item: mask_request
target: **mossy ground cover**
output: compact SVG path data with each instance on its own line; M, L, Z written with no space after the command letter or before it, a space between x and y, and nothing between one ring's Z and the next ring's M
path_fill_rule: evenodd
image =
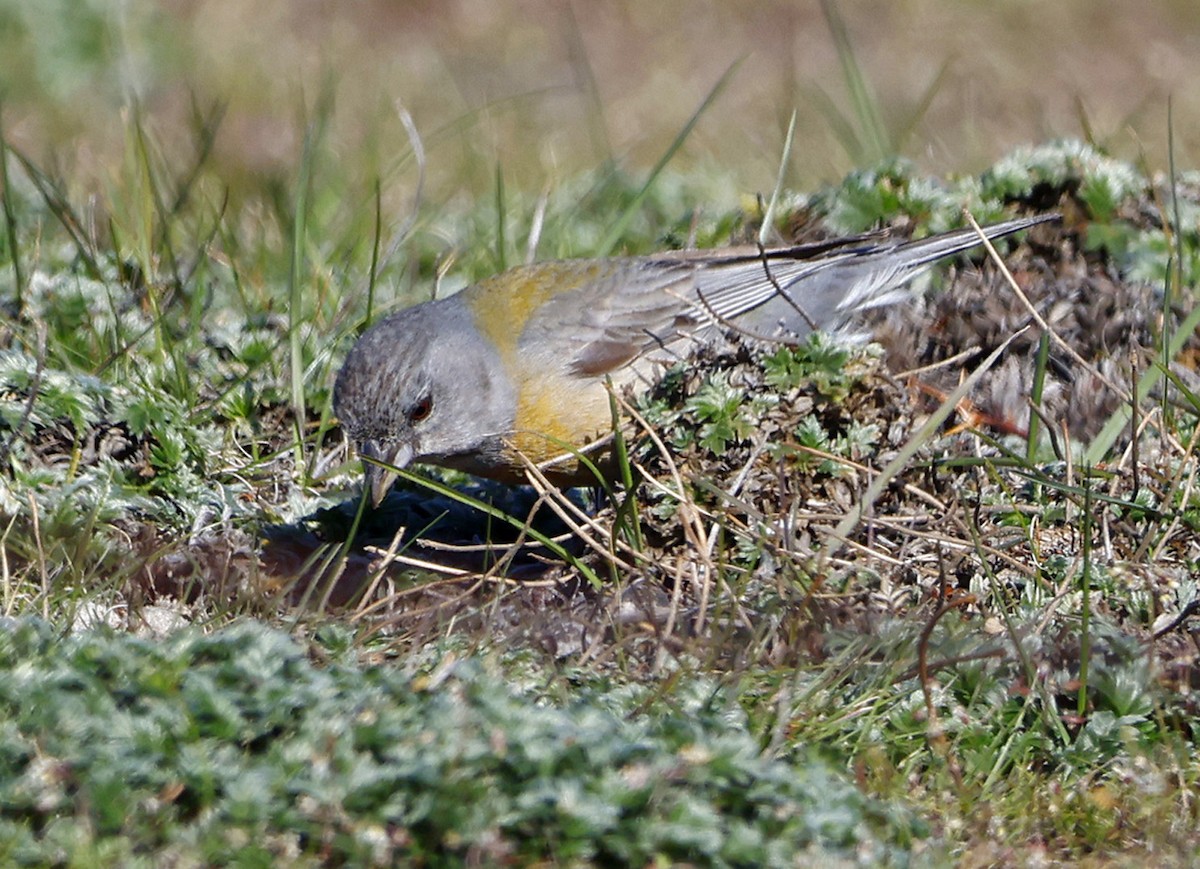
M428 672L410 665L363 666L347 632L327 628L308 648L249 620L212 634L190 631L154 642L93 632L66 638L45 622L26 621L3 635L0 693L5 719L0 851L6 864L207 865L251 864L426 865L529 863L551 857L561 864L643 865L651 861L696 859L727 865L789 865L803 858L903 862L920 826L913 816L868 797L823 759L786 762L764 758L740 711L712 684L695 684L666 703L650 688L580 683L574 697L550 703L529 672L525 685L505 684L512 671L497 670L485 659L456 661L448 648Z

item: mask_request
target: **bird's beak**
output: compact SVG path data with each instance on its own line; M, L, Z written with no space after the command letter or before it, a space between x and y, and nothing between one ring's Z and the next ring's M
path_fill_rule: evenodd
M411 462L413 455L412 447L405 444L390 452L375 442L367 441L360 446L359 453L363 461L364 479L364 489L369 495L372 507L378 507L397 478L397 474L384 465L388 465L398 468L404 468Z

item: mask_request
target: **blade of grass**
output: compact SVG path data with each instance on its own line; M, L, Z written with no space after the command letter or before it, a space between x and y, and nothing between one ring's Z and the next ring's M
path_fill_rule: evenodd
M624 497L617 509L614 524L614 534L623 534L631 545L638 551L644 551L645 545L642 535L640 518L638 514L638 503L634 486L634 475L627 444L621 424L620 413L611 378L606 378L606 386L608 390L613 437L613 457L622 481Z
M168 212L172 217L182 213L190 201L192 191L199 180L213 153L218 132L227 110L227 102L215 102L205 113L197 104L193 93L191 112L196 151L188 171L177 181L177 188Z
M651 170L642 186L613 224L608 233L593 252L595 256L602 257L610 255L623 236L628 226L640 209L649 192L662 172L682 146L700 119L724 89L741 63L740 59L728 67Z
M1090 628L1091 624L1092 544L1092 508L1090 469L1085 464L1082 521L1082 570L1080 576L1081 605L1080 626L1081 635L1079 684L1077 698L1077 714L1083 719L1087 712L1087 694L1091 645Z
M978 467L1007 470L1028 480L1032 485L1064 494L1081 505L1084 491L1082 487L1066 482L1045 472L1008 447L1001 441L982 431L972 430L972 434L998 455L985 457L963 456L937 461L938 469L947 471ZM1167 515L1164 511L1115 494L1092 490L1091 495L1092 501L1126 510L1137 511L1161 520ZM1111 479L1115 474L1097 466L1088 465L1089 473L1098 478Z
M380 462L381 467L395 474L398 478L476 510L487 516L497 519L523 532L581 574L595 588L600 588L602 584L600 579L590 567L571 554L553 539L528 525L525 521L510 515L501 509L470 496L444 483L421 475L408 469L400 468Z
M853 124L839 108L835 100L818 86L812 86L809 100L824 117L834 136L840 144L854 166L869 162L860 136Z
M1132 412L1129 403L1123 402L1106 422L1100 432L1086 449L1082 460L1093 465L1103 462L1122 431L1127 429ZM1186 341L1200 325L1200 306L1196 306L1171 334L1170 341L1163 341L1164 351L1163 356L1168 362L1178 354ZM1140 402L1150 395L1163 376L1163 365L1156 364L1146 370L1135 386L1134 399Z
M908 116L902 128L898 130L891 139L893 148L898 152L902 151L905 144L928 111L943 84L948 77L952 63L951 59L947 58L943 63L912 109L907 112Z
M1034 408L1041 408L1044 391L1045 378L1048 366L1050 339L1048 334L1044 332L1040 335L1035 364L1033 382L1031 387L1030 400ZM1036 413L1030 413L1026 443L1026 459L1032 462L1035 458L1040 431L1041 417Z
M1180 216L1174 141L1173 106L1172 99L1168 96L1167 106L1168 142L1168 166L1171 197L1172 219L1168 236L1171 252L1171 262L1168 267L1168 278L1165 283L1163 302L1163 352L1172 337L1171 328L1172 319L1170 315L1177 295L1182 290L1183 280L1183 255L1182 244L1183 226ZM1164 356L1162 363L1164 369L1169 368L1169 357ZM1170 415L1163 415L1168 425L1173 425L1174 420ZM1164 394L1164 412L1166 407Z
M894 153L894 145L888 134L879 109L878 102L871 93L858 62L850 40L848 30L837 6L836 0L822 0L821 8L832 36L845 81L859 124L860 133L870 150L865 156L873 162L884 159Z
M497 271L502 272L507 270L506 215L505 188L502 167L498 161L495 168L494 193L495 223L495 259Z
M763 216L758 238L759 243L764 246L768 244L773 227L774 219L793 145L797 114L794 109L789 121L775 185Z
M1183 400L1190 406L1193 416L1200 417L1200 397L1192 390L1187 385L1177 374L1169 369L1162 369L1163 374L1171 385L1176 389ZM1157 360L1154 365L1161 365Z
M309 204L317 154L332 107L332 86L327 80L315 109L313 120L306 125L300 165L296 184L290 264L288 277L289 315L288 339L292 410L295 429L294 451L297 470L306 484L308 480L308 470L304 453L304 422L307 416L304 389L303 349L301 335L304 318L301 275L304 267Z
M24 312L24 294L25 284L21 261L17 223L10 180L8 172L8 151L3 124L3 103L0 103L0 202L3 208L6 235L14 278L14 304L16 315L21 318Z
M157 247L161 249L161 259L165 260L170 270L174 289L182 290L182 278L171 236L171 228L177 213L165 203L155 167L140 105L136 103L130 109L130 125L134 143L133 157L137 162L136 170L138 179L148 198L148 207L144 208L143 229L145 236L141 240L144 258L142 268L147 277L148 292L153 292L153 287L156 283L152 269L159 259Z
M572 3L562 4L566 18L566 39L568 50L568 60L574 73L576 86L582 90L587 103L586 117L593 146L603 163L611 165L614 161L611 142L609 138L604 106L594 72Z
M82 223L71 207L66 195L59 183L44 172L28 157L10 144L7 149L18 161L50 211L66 231L78 256L84 267L85 275L95 280L101 280L101 270L98 263L96 251L82 228Z
M374 185L374 222L370 264L368 274L367 297L366 313L362 325L363 330L370 326L373 320L375 301L375 292L377 283L382 230L382 192L380 179L376 177Z
M126 134L133 142L129 150L129 186L136 198L132 205L136 212L137 236L134 241L145 287L145 297L150 306L158 355L163 359L171 358L175 394L192 399L196 386L190 375L190 369L183 355L182 342L170 340L164 323L165 315L174 294L182 288L182 280L171 237L171 227L175 215L169 213L162 195L140 106L134 102L129 111ZM166 261L171 273L172 286L164 292L162 284L155 275L155 265L162 260ZM114 252L120 257L120 248L114 244ZM111 232L115 243L117 233L114 226Z
M328 605L334 589L344 573L350 558L350 551L356 538L367 508L368 498L364 497L359 500L358 507L345 539L338 548L333 570L325 581L318 608L318 612L324 612Z

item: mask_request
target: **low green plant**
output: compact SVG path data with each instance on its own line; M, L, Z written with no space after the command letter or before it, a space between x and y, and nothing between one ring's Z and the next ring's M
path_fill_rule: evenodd
M626 693L616 710L584 691L564 705L550 704L502 685L481 664L444 658L434 670L407 675L395 667L362 666L340 630L318 632L331 644L307 650L280 634L248 623L210 635L187 631L161 643L102 633L63 638L42 622L12 622L0 638L0 844L4 861L24 864L134 858L138 853L211 864L285 860L295 865L551 861L565 863L643 865L657 861L785 867L802 858L904 863L917 827L902 813L869 799L817 759L787 763L764 759L744 725L721 712L711 692L693 691L647 707L639 692ZM309 653L328 658L316 667Z

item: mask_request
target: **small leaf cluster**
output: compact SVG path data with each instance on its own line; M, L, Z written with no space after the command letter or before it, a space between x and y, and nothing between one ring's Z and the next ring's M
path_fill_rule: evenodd
M1108 222L1114 218L1119 207L1128 199L1142 195L1149 186L1147 179L1138 173L1129 163L1108 157L1092 145L1075 139L1016 149L1001 159L980 177L980 193L984 198L1006 200L1027 200L1034 197L1039 188L1055 190L1073 190L1095 221Z
M821 332L795 345L761 345L732 338L727 346L698 349L698 356L668 370L654 388L640 398L642 414L669 445L686 459L733 464L753 446L765 446L773 457L785 455L789 444L800 444L848 455L873 443L877 429L836 411L879 362L873 350L851 345ZM641 449L643 456L652 454L652 445L643 442Z

